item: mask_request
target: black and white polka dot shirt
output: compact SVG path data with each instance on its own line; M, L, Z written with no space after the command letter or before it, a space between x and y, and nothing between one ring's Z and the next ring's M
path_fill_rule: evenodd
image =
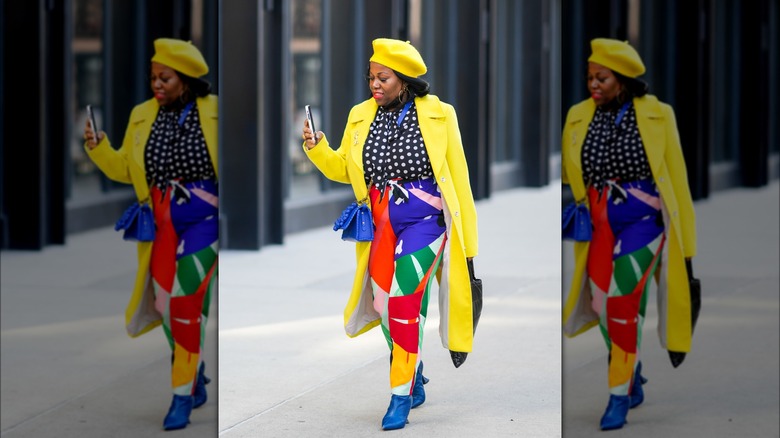
M372 181L378 188L382 189L388 180L399 178L407 180L432 176L433 172L421 133L415 104L412 103L399 128L397 121L403 109L389 112L380 107L371 125L363 151L363 159L365 180L367 184Z
M210 158L204 136L200 124L197 106L193 105L180 126L179 121L183 109L167 110L161 107L156 119L152 126L150 135L145 150L145 169L149 186L156 185L161 189L165 189L171 180L179 180L181 183L214 178L216 174Z
M648 161L638 129L634 107L631 103L617 127L615 123L618 112L597 108L588 130L582 150L582 165L585 182L600 190L607 180L632 181L647 178L652 176Z

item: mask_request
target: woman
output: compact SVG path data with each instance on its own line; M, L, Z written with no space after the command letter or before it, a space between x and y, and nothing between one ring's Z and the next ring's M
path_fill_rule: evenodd
M600 427L604 430L622 428L629 410L641 404L644 399L639 351L650 279L655 276L658 282L659 330L662 345L671 353L680 354L690 351L692 331L691 310L686 262L696 255L695 216L673 109L647 93L647 84L636 78L646 71L638 53L626 42L608 39L594 39L591 44L587 81L591 98L572 107L568 113L562 137L563 183L570 184L575 200L588 206L593 227L592 242L575 242L575 267L573 279L564 309L564 334L575 336L598 324L604 337L609 353L608 375L610 399Z
M453 351L470 352L473 338L470 284L466 261L477 255L477 220L459 128L453 107L428 94L430 85L419 77L428 71L418 51L408 42L389 39L375 39L367 78L372 97L351 109L342 140L337 150L332 149L326 136L319 130L315 135L304 121L303 135L305 153L328 179L351 185L357 200L366 200L370 205L376 230L373 242L357 242L357 269L351 295L345 310L345 330L352 338L380 324L391 352L390 380L391 402L381 424L384 430L404 428L411 408L421 405L425 400L420 355L430 287L437 272L441 270L439 297L442 313L440 330L444 347Z
M139 203L146 204L153 208L156 233L153 242L138 242L139 266L133 293L126 312L126 327L130 336L136 337L162 324L172 351L172 375L173 401L163 423L164 430L184 428L188 424L191 410L204 404L207 399L202 353L212 287L215 283L218 245L217 135L217 97L210 94L210 84L199 78L208 72L208 66L198 49L189 42L172 39L159 39L154 42L155 53L151 60L150 85L155 97L133 108L122 146L115 151L104 131L96 134L88 122L84 135L88 155L110 179L133 185Z

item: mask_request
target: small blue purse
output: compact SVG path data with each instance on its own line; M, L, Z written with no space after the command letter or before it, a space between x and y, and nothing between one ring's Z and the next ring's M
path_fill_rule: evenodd
M154 241L155 235L155 229L154 216L150 206L145 203L136 202L127 208L115 225L115 231L124 230L123 240L133 241L148 242Z
M590 241L592 237L592 226L588 208L583 204L579 204L572 202L563 209L562 216L562 238L566 240L572 240L582 242Z
M334 231L343 230L341 238L346 241L363 242L369 242L373 240L374 234L374 226L371 211L362 200L361 202L353 202L342 212L340 216L335 222L333 228Z

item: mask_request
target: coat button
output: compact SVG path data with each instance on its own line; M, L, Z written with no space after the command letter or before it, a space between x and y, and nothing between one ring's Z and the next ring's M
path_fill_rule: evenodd
M673 213L673 217L674 215L676 218L677 214L677 211L674 211Z
M443 177L441 177L440 181L443 183L447 180Z
M664 182L664 178L663 177L659 177L659 182Z
M454 217L459 217L459 213L457 210L454 215L456 216Z

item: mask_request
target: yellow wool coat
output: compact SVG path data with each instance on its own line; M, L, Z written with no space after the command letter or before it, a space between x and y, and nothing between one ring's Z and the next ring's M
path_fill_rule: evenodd
M633 100L639 130L655 183L659 190L665 227L666 241L661 257L658 276L658 307L659 311L658 332L662 346L666 349L677 352L689 352L692 338L690 294L685 259L696 256L696 238L695 215L674 113L670 106L661 102L654 96L647 95ZM588 206L586 189L581 164L581 149L596 108L591 98L572 107L567 116L562 136L562 182L570 185L575 200ZM589 242L574 242L575 266L572 282L563 309L564 335L573 337L598 324L598 316L590 306L591 293L586 270Z
M144 152L151 130L152 125L158 115L159 105L155 99L151 99L138 105L132 110L123 142L118 151L112 147L106 135L92 151L84 145L88 155L106 176L115 181L132 184L138 201L150 203L150 190L145 173ZM134 288L125 313L126 330L131 337L137 337L161 324L162 320L161 316L154 307L154 292L149 268L153 242L138 242L137 246L138 268ZM201 127L215 172L218 172L217 130L218 126L218 99L214 94L196 100Z
M447 237L439 280L440 336L444 347L452 351L471 352L473 339L471 290L466 258L477 256L478 247L476 211L469 180L468 170L455 111L452 106L441 101L435 96L429 95L415 100L420 128L436 181L440 188L443 200ZM378 107L372 98L352 107L340 146L336 151L331 148L326 137L310 150L304 146L304 151L319 170L329 179L351 185L357 200L365 198L368 192L363 171L363 148ZM380 314L374 310L372 287L368 273L370 242L356 242L357 268L351 293L344 312L345 331L350 338L361 334L380 324Z

